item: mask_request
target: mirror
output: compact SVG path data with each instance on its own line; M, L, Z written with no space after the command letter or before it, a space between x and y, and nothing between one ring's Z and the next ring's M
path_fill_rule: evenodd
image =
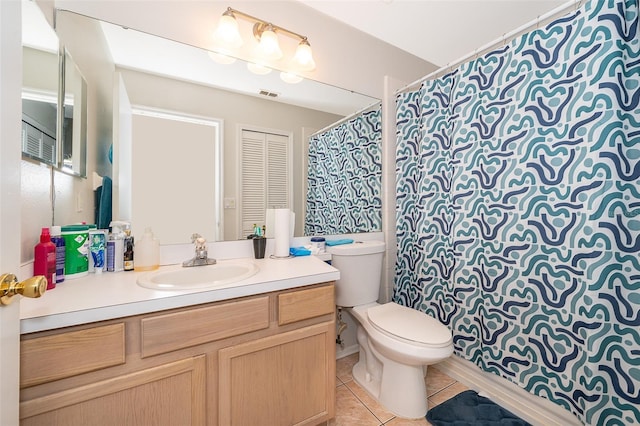
M62 64L61 68L62 72L60 96L59 125L58 140L59 151L58 166L63 172L82 177L86 177L86 146L87 122L86 81L67 49L62 46L61 50Z
M59 75L58 39L41 12L33 2L24 2L22 17L23 35L22 47L23 51L22 124L22 148L23 156L56 167L57 161L56 142L57 130Z
M237 61L232 66L216 64L205 50L103 22L99 23L110 47L116 73L114 80L117 87L119 78L132 109L147 110L222 121L222 179L218 184L222 190L222 194L215 194L215 183L207 179L199 179L200 174L186 165L175 165L190 171L191 184L169 187L165 184L148 188L146 192L161 200L159 211L173 202L177 193L193 192L192 202L179 202L183 207L181 219L171 221L169 226L174 229L178 222L187 222L179 240L163 237L169 234L154 224L153 229L162 244L177 243L188 243L190 234L205 229L207 225L191 221L189 211L198 208L204 198L215 197L219 200L223 240L234 240L243 238L241 211L247 206L242 203L241 135L243 131L284 134L290 144L290 207L296 215L295 236L302 236L305 216L308 139L313 133L377 102L374 98L307 80L295 85L282 82L275 71L265 77L248 73L245 62ZM122 129L113 128L115 138L113 148L114 190L117 182L120 192L130 193L122 199L114 192L114 219L132 220L134 234L140 234L149 223L137 223L135 217L127 218L123 212L130 210L139 198L133 193L136 183L127 179L123 169L130 168L129 176L148 170L153 164L148 157L133 155L127 158L126 152L135 154L136 139L131 139L128 149L122 142ZM188 139L178 137L171 141L156 144L156 149L169 152L182 149ZM97 20L59 9L56 16L73 15L73 19L57 20L66 24L80 20ZM66 29L64 33L71 34L72 30ZM85 65L84 59L77 62ZM214 239L205 234L209 241ZM209 221L219 220L209 217Z
M60 43L56 34L51 28L37 5L31 1L22 1L23 19L23 88L22 93L23 125L23 135L22 148L24 156L50 165L66 173L86 178L86 81L69 53Z

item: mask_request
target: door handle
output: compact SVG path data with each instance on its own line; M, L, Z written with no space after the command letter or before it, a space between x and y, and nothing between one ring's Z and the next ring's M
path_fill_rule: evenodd
M7 305L11 303L13 295L20 294L25 297L34 298L40 297L45 293L47 285L47 279L41 275L32 277L26 280L19 282L15 274L4 274L0 276L0 305Z

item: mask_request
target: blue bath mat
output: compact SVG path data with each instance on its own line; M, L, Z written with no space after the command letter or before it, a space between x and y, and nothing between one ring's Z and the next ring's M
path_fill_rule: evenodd
M471 390L462 392L449 400L431 409L427 412L426 419L434 426L531 426L529 423L521 419L512 413L496 404L488 398L479 395L474 391Z

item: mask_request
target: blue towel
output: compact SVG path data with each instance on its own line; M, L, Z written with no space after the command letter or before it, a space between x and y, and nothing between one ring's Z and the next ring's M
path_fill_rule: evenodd
M303 247L291 247L289 251L290 255L297 256L306 256L311 254L311 251Z
M333 246L346 244L350 244L354 242L354 240L352 239L339 239L337 240L326 240L326 242L325 242L327 246Z
M103 179L97 210L97 217L96 224L98 229L107 229L111 223L112 217L112 179L106 176Z

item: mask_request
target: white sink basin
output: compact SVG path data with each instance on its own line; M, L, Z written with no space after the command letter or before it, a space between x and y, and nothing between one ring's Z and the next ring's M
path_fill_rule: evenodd
M138 277L137 282L140 286L156 290L185 290L192 289L213 288L240 281L255 275L259 269L251 260L225 260L213 265L202 266L186 267L178 266L164 267L159 270L142 274Z

